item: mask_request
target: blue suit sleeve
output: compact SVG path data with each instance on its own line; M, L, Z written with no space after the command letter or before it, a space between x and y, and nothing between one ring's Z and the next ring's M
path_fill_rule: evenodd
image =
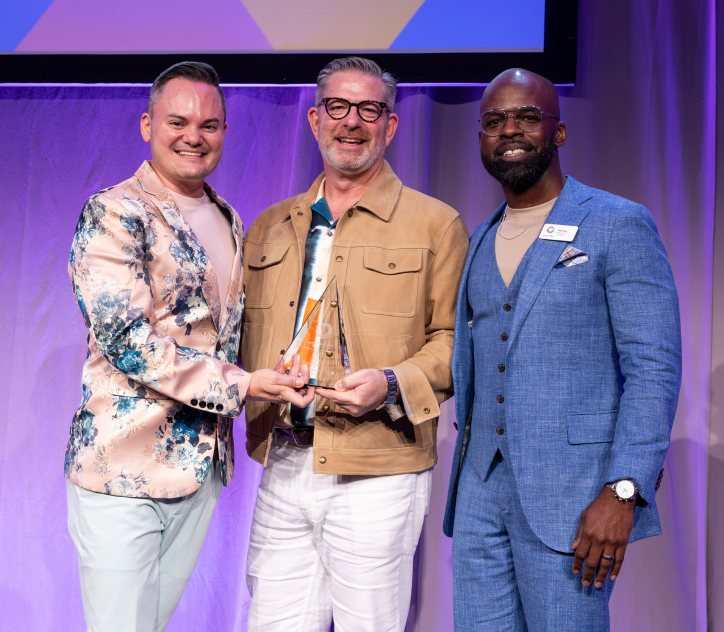
M611 234L605 273L605 285L611 320L623 381L623 388L607 482L629 477L634 480L644 501L653 500L658 475L665 459L677 406L681 377L681 334L678 297L671 268L653 218L644 207L631 205L614 211L617 215Z

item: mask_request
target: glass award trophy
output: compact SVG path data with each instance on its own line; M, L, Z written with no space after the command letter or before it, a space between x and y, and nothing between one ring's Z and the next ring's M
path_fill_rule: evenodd
M336 277L334 277L309 313L287 349L283 357L285 371L289 374L294 354L301 354L301 364L308 364L310 372L308 386L318 386L324 388L334 389L335 384L351 372L349 352L346 340Z

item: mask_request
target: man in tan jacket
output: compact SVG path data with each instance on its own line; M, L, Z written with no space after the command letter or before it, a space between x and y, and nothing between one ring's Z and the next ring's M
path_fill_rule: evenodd
M333 61L319 74L315 105L307 114L326 168L307 192L267 208L247 231L244 256L246 299L242 340L242 361L246 372L274 366L332 279L337 281L352 371L331 389L317 388L316 402L305 410L258 402L247 404L247 453L266 467L258 493L252 527L247 569L251 603L247 629L327 631L332 620L342 630L403 631L409 607L413 557L429 503L439 404L452 395L451 362L456 293L468 247L468 235L462 218L446 204L404 187L383 157L394 136L399 118L393 112L396 90L395 80L372 61L353 57Z

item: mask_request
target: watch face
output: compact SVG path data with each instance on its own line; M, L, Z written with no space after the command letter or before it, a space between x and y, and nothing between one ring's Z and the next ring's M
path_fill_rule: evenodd
M635 493L635 487L632 481L628 480L621 480L616 483L615 487L615 491L618 496L623 499L629 499L633 497Z

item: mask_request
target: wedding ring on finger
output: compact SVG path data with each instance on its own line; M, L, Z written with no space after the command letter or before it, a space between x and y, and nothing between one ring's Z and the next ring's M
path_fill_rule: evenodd
M602 559L605 559L609 561L613 561L615 558L615 556L610 556L603 554L601 555Z

